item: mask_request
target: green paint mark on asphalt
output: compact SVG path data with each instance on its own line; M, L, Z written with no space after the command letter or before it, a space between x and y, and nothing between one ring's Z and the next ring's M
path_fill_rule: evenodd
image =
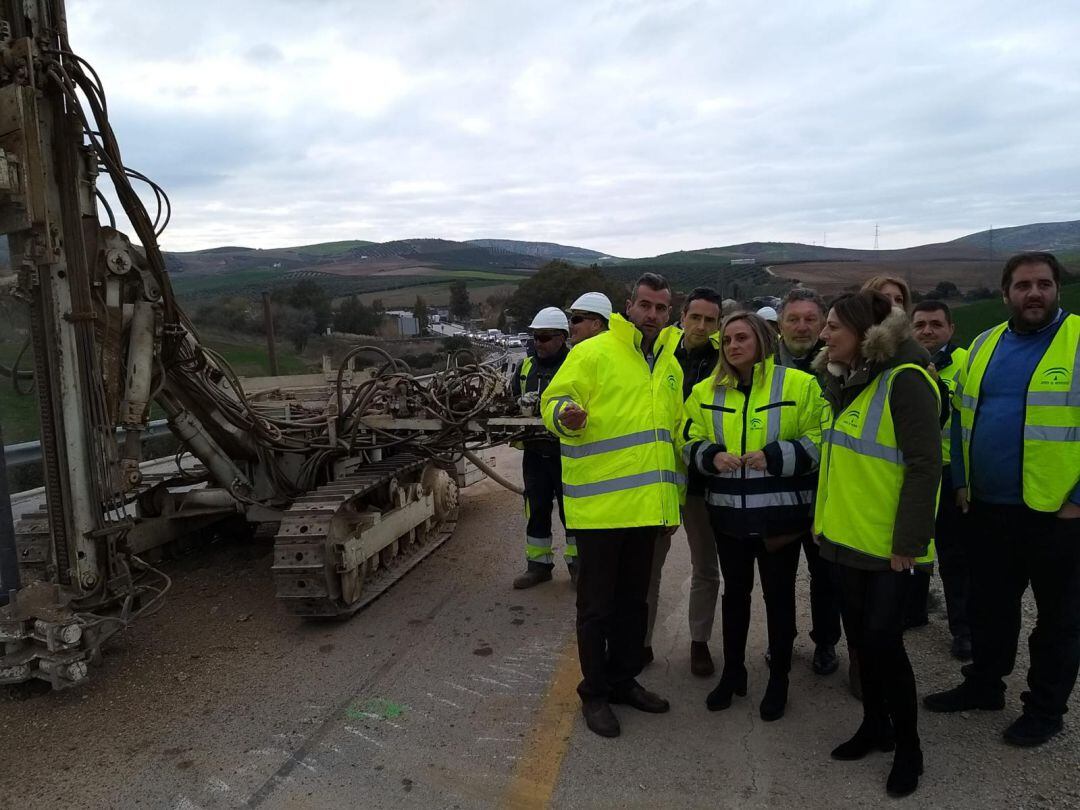
M361 704L357 702L346 708L346 717L351 720L357 720L369 718L373 715L377 715L383 719L389 720L402 717L409 707L387 699L379 698L372 698Z

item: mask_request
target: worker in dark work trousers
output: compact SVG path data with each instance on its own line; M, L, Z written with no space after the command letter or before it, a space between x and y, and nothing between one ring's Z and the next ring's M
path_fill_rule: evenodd
M806 559L810 580L810 596L812 627L810 636L815 645L811 668L819 675L830 675L837 671L840 662L835 648L841 637L841 619L838 574L833 563L821 558L819 546L811 534L806 534L802 540L802 552ZM824 300L814 291L806 288L796 288L789 292L781 304L779 319L780 337L775 359L777 365L812 373L811 364L824 345L819 336L824 327L827 310ZM857 679L857 672L850 675L854 683Z
M968 565L963 532L965 527L964 516L956 505L951 473L950 429L948 424L943 431L943 472L935 532L935 541L942 584L945 596L949 628L952 637L951 652L957 659L965 661L971 658L971 639L967 613L968 585ZM967 358L967 351L951 342L956 329L948 305L940 301L928 300L915 305L912 316L912 328L915 339L929 352L939 380L947 384L950 398L955 395L958 375ZM917 573L908 608L907 625L913 627L928 622L927 605L930 576Z
M1005 680L1014 667L1022 621L1024 595L1030 585L1038 614L1029 640L1030 660L1021 716L1003 731L1004 741L1017 746L1038 746L1060 733L1080 667L1080 316L1060 309L1061 265L1051 253L1031 252L1012 256L1004 266L1000 289L1011 319L982 333L973 341L957 385L958 416L952 432L952 471L958 506L968 514L969 618L972 634L972 662L963 667L964 682L949 690L925 697L924 706L935 712L1001 711L1005 706Z
M700 677L713 676L715 669L708 644L713 628L721 579L717 549L705 501L705 485L702 475L692 470L688 473L687 495L681 511L691 556L691 580L689 598L690 661L692 673ZM683 304L679 329L665 330L665 336L675 344L674 355L683 370L683 400L687 398L695 385L714 374L719 357L719 325L722 300L716 290L700 286L690 292ZM649 591L649 620L644 653L645 663L653 661L652 638L657 613L662 569L671 546L671 533L661 532L657 539Z
M552 543L552 504L556 502L565 528L562 492L560 449L558 438L546 433L543 437L527 440L516 446L523 450L522 465L525 494L526 532L526 571L513 580L514 589L526 589L551 580L554 563ZM539 311L529 327L533 337L533 350L518 366L511 383L511 390L526 410L538 413L540 397L568 354L569 325L565 314L555 306ZM577 547L568 531L564 555L572 582L576 583L577 569Z

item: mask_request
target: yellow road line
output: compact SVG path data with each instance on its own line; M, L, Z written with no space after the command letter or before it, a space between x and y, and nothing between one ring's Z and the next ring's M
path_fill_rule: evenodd
M575 689L581 677L576 645L576 637L572 637L561 652L556 668L536 720L515 767L514 773L502 803L502 807L525 810L548 807L560 772L563 759L567 750L574 721L578 715L580 703Z

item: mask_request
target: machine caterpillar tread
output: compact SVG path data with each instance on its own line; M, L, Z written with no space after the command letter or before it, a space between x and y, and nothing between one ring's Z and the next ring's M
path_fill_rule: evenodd
M297 499L284 514L275 536L273 573L277 598L290 614L306 617L347 617L369 604L450 537L457 522L458 496L456 480L425 457L407 452L364 466L360 471L333 481Z

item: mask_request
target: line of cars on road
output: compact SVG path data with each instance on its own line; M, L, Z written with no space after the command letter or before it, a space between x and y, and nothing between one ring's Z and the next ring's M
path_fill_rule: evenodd
M468 332L467 336L474 341L496 345L504 348L513 349L529 348L531 341L531 337L528 333L504 334L499 329L486 329L488 330L472 331Z

